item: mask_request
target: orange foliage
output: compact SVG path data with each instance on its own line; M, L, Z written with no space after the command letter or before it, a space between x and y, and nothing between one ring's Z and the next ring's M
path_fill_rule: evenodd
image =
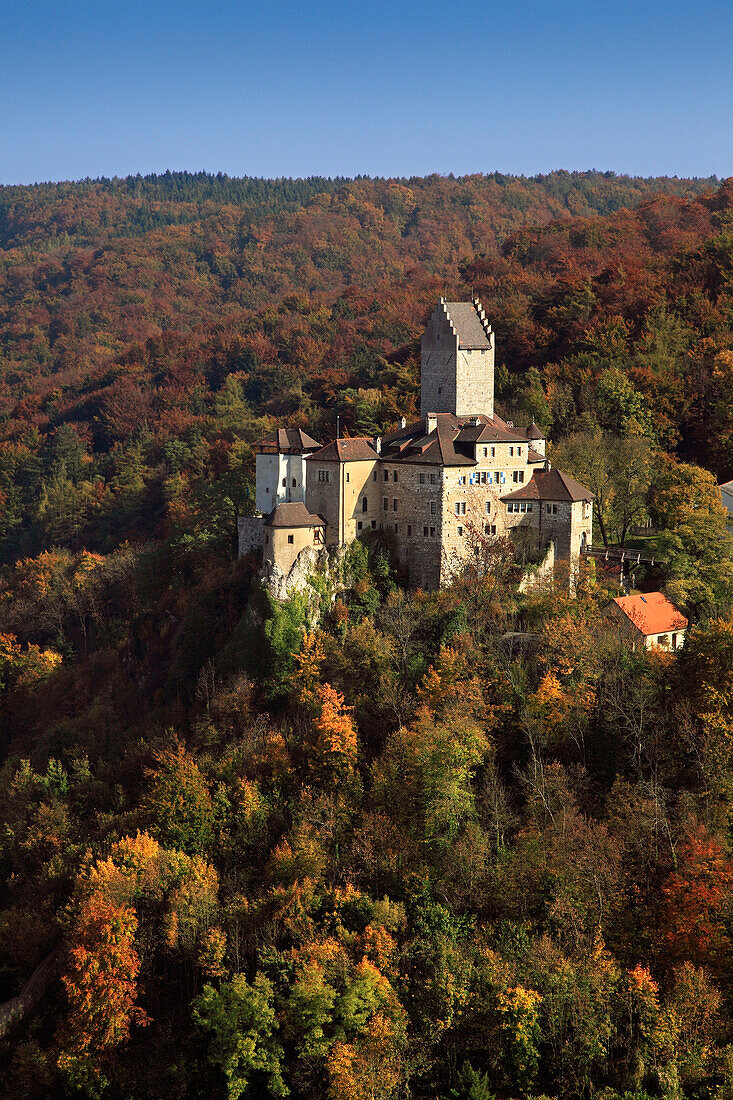
M316 748L319 766L325 777L335 779L342 778L351 772L355 766L357 754L357 737L355 725L351 716L352 708L344 706L344 697L327 683L317 689L316 693L320 702L321 712L315 723L318 738Z
M688 960L696 965L720 966L730 951L731 943L724 922L724 915L733 882L733 864L725 853L719 840L707 832L700 824L690 829L679 853L677 870L671 873L664 888L666 906L664 917L665 938L668 949L675 959Z

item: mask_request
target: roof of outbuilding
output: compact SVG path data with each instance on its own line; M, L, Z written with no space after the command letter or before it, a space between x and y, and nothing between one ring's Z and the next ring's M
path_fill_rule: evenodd
M334 440L308 456L308 461L314 460L320 462L338 462L375 460L379 457L372 440L367 437L354 437Z
M264 519L264 526L272 528L296 528L320 526L326 526L325 521L319 516L310 513L303 502L287 502L278 504Z
M543 500L559 502L593 501L593 494L585 487L561 471L553 469L548 470L535 470L527 484L518 490L502 496L501 501L526 500Z
M321 447L320 443L301 429L278 428L273 432L259 440L253 446L253 450L258 450L262 453L303 453L310 450L315 450Z
M614 602L620 610L644 636L656 635L684 629L688 626L688 620L665 595L660 592L641 594L615 598Z
M473 349L490 348L490 342L485 327L473 301L467 302L445 302L444 305L458 337L459 347L468 350Z

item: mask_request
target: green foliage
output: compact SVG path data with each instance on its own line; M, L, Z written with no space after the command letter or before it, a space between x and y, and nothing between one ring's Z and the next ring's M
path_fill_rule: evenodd
M241 973L216 990L208 984L193 1005L193 1017L197 1024L209 1034L209 1060L220 1068L226 1082L227 1096L233 1100L258 1094L260 1080L266 1081L269 1096L281 1097L289 1095L282 1074L283 1051L277 1039L278 1025L273 1005L273 986L264 975L258 973L250 985Z

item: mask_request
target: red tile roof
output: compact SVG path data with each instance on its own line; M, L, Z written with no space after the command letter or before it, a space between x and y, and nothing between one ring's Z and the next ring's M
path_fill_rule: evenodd
M593 495L588 489L561 471L554 469L547 470L535 470L529 482L521 488L501 497L501 501L544 500L557 502L570 501L593 501Z
M688 625L688 621L675 606L660 592L614 598L614 602L620 610L644 636L656 635L685 629Z
M377 460L379 457L372 440L366 437L353 437L334 440L308 456L308 461L327 462L339 462Z
M273 528L280 527L290 528L313 527L323 527L327 525L320 516L309 513L305 505L301 502L285 502L277 505L264 519L264 526Z
M259 440L253 445L253 449L262 453L303 453L310 450L316 450L322 445L301 429L278 428L267 436Z

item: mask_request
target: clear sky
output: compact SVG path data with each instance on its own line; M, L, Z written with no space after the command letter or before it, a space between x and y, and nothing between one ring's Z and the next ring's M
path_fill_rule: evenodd
M256 0L0 0L0 182L27 182L187 169L257 176L458 174L496 171L533 174L558 168L611 170L643 175L733 175L733 0L449 0Z

